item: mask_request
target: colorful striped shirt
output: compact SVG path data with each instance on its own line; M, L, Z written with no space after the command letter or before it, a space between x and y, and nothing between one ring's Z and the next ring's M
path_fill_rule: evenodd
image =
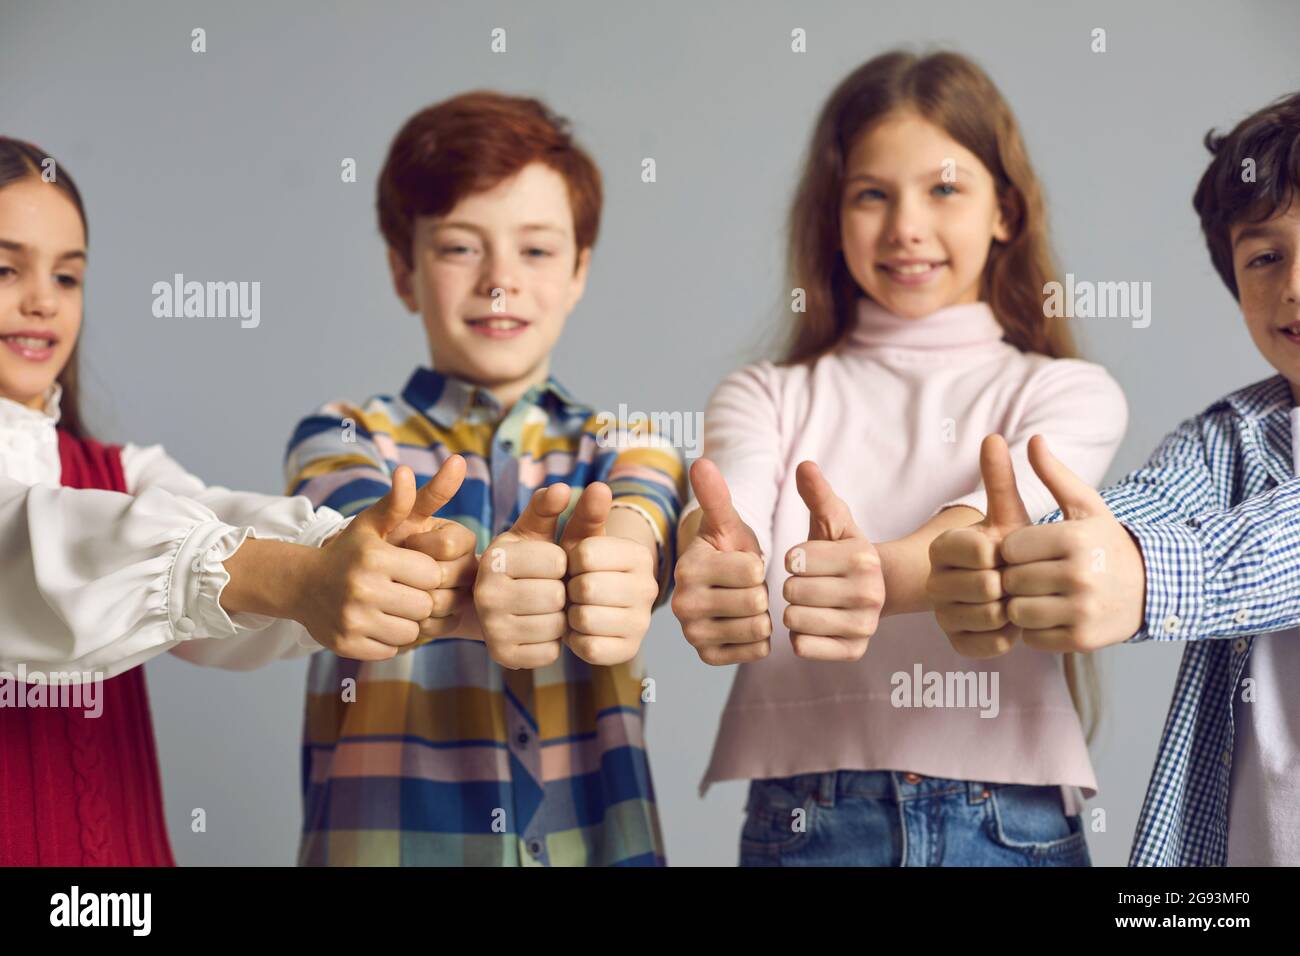
M1146 603L1143 626L1129 641L1187 641L1130 856L1131 866L1222 866L1227 862L1229 796L1234 744L1233 703L1256 635L1300 626L1300 478L1293 477L1290 412L1294 403L1288 380L1277 375L1226 396L1170 433L1145 465L1099 493L1115 516L1139 541L1146 570ZM1041 521L1061 520L1059 509Z
M565 647L557 663L538 669L507 670L491 660L483 642L452 637L426 643L385 662L357 662L323 652L312 656L308 680L303 749L304 820L299 865L663 865L664 851L643 736L645 701L641 660L610 667L588 665ZM659 607L669 595L685 472L681 454L662 436L619 425L574 400L554 378L532 388L505 413L489 391L422 367L412 375L399 397L377 395L362 405L332 402L299 423L286 454L288 490L351 516L387 494L395 467L408 464L423 485L452 453L467 459L466 481L438 516L455 520L476 533L478 553L517 519L536 488L563 481L574 493L557 535L586 483L604 480L612 489L615 507L632 507L651 523L658 545Z

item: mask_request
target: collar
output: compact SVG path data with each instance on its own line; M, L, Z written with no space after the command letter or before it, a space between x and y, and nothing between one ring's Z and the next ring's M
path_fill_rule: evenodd
M57 425L61 414L60 404L62 393L61 385L55 381L46 391L44 406L42 410L34 409L12 400L0 397L0 429L25 430L36 430Z
M450 429L459 421L478 410L493 421L502 418L503 410L499 402L488 389L447 374L422 366L412 374L402 392L405 401L441 427ZM548 376L545 382L535 385L522 395L517 404L543 406L550 401L567 408L581 407L565 387L552 376Z
M1283 375L1275 375L1229 394L1211 407L1225 407L1246 425L1243 432L1262 460L1264 467L1280 485L1298 473L1296 429L1300 426L1288 380Z
M900 317L865 296L857 300L855 322L845 338L845 344L855 348L895 348L949 351L972 346L985 346L1002 341L1005 333L987 302L979 302L949 306L918 319Z

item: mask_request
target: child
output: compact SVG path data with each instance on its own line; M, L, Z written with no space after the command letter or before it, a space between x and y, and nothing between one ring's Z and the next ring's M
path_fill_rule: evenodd
M1074 359L1065 329L1046 323L1037 293L1052 276L1042 198L1012 115L991 80L972 62L950 52L921 57L895 51L861 65L832 94L818 120L789 221L792 285L807 300L782 363L755 364L729 376L715 391L706 413L705 456L690 471L698 501L681 524L674 607L686 637L708 664L740 663L703 784L738 778L751 780L740 858L745 865L1073 865L1089 862L1074 788L1095 792L1095 777L1061 657L1014 651L997 666L972 668L948 646L927 609L928 545L945 528L997 523L972 461L976 438L993 428L1009 434L1017 470L1022 470L1028 435L1046 430L1085 477L1100 480L1123 435L1127 412L1122 393L1103 368ZM1051 508L1046 489L1032 489L1030 514ZM990 473L995 487L1012 481L1008 459ZM933 695L935 680L955 693L950 701Z
M399 464L429 475L455 451L469 463L466 482L441 513L474 531L482 557L474 586L475 610L454 637L425 644L392 661L356 664L323 654L313 658L307 695L304 748L305 821L299 861L305 865L656 865L665 860L643 739L642 681L636 655L653 609L667 598L684 475L680 455L653 437L615 432L548 374L552 350L584 287L602 205L599 172L556 116L537 100L474 91L419 111L396 135L379 179L378 212L397 296L424 323L433 367L416 369L398 395L378 395L359 405L335 401L300 423L288 449L286 472L292 490L348 515L386 493ZM561 517L585 487L567 524Z
M285 499L206 487L156 446L105 446L88 437L78 409L77 360L86 255L86 229L81 197L72 178L40 149L15 139L0 137L0 568L0 856L0 865L171 865L143 668L144 661L168 650L195 662L241 669L323 647L364 659L390 658L403 646L457 624L431 618L438 592L441 567L432 556L396 546L418 532L450 551L442 524L430 516L459 486L465 463L453 463L417 496L409 470L389 497L346 527L340 515L299 498Z
M1062 507L1033 526L1011 531L1001 545L1002 571L991 548L980 553L955 537L935 541L936 609L947 613L945 628L956 647L999 620L1022 630L1025 645L1056 651L1088 651L1124 641L1188 641L1131 853L1130 865L1300 865L1300 706L1292 689L1300 674L1300 398L1300 97L1297 92L1245 118L1227 136L1206 135L1213 157L1193 197L1213 264L1239 306L1256 348L1279 374L1221 398L1167 436L1148 463L1098 495L1051 455L1041 437L1030 444L1030 461ZM969 603L978 588L995 597L991 603Z

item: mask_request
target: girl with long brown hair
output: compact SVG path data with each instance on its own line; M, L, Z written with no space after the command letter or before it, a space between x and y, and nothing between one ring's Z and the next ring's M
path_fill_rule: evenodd
M1053 498L1027 465L1027 440L1040 432L1074 471L1096 485L1125 433L1127 411L1122 392L1102 367L1076 359L1068 330L1043 312L1044 288L1054 277L1042 195L1015 120L999 90L979 67L959 54L890 52L861 65L836 87L817 119L789 219L791 333L780 360L759 362L731 374L716 388L706 412L704 456L690 471L697 501L683 515L674 607L686 637L707 664L740 663L704 781L751 779L740 859L750 865L1086 865L1089 861L1081 820L1081 795L1097 791L1082 720L1089 712L1080 675L1069 659L1027 649L1007 621L993 622L958 653L938 627L927 591L929 544L948 528L976 527L980 547L993 550L1006 532L1055 509Z

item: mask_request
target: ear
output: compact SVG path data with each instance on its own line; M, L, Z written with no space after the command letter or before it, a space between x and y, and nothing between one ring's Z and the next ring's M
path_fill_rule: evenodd
M392 278L395 292L412 314L420 310L414 292L412 268L408 266L399 253L389 246L387 250L389 268Z
M570 281L570 296L569 307L570 311L578 303L584 294L589 268L592 249L588 247L578 254L575 271Z
M1014 192L1009 190L1006 196L999 197L996 205L992 231L992 238L996 241L1007 244L1012 238L1011 222L1019 220L1018 209L1019 204L1018 197Z

